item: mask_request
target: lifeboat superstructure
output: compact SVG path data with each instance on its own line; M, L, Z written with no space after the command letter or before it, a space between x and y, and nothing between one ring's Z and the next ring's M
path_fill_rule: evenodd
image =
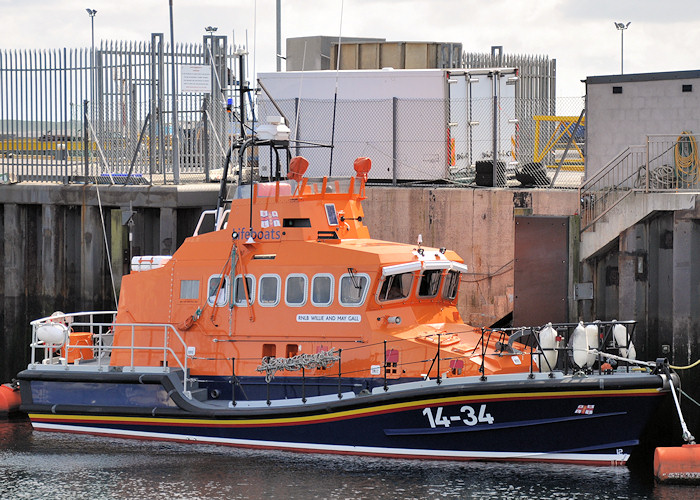
M463 324L456 306L460 277L468 269L458 255L449 250L370 239L360 201L364 199L365 181L362 168L367 168L369 159L357 160L358 176L341 182L324 179L314 184L306 180L254 184L252 194L232 200L221 229L189 238L161 267L124 276L116 323L175 324L191 354L190 371L193 377L230 376L234 365L238 377L256 377L262 357L289 358L305 353L314 354L332 349L341 350L343 371L352 379L383 380L386 364L390 364L388 378L415 380L428 376L460 376L528 371L530 363L521 355L503 357L495 345L504 339L494 336L482 347L482 331ZM160 330L138 329L136 343L154 346L162 342ZM160 363L162 358L146 350L134 352L133 365L146 366ZM119 349L111 355L111 366L130 365L132 353ZM114 346L131 345L131 330L117 328L114 333ZM329 376L328 370L312 370L306 376ZM443 365L432 362L439 346ZM482 354L487 354L488 362L482 363Z

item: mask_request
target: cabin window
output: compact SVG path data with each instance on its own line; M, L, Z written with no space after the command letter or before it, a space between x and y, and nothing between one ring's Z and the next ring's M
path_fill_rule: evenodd
M456 271L449 271L446 276L445 281L443 288L443 298L448 300L452 300L456 298L459 286L460 278L460 272Z
M263 344L262 349L262 357L272 357L272 358L276 357L276 345L274 344Z
M281 278L277 275L268 274L261 276L259 284L258 300L261 306L270 307L276 306L279 302L280 298Z
M312 287L311 301L314 306L321 307L328 306L332 303L333 297L333 276L329 274L317 274L312 279Z
M418 287L418 296L424 298L434 297L437 295L440 285L442 274L442 270L438 269L431 270L425 270L421 275Z
M367 274L349 273L341 276L339 290L339 301L342 306L351 307L359 307L364 303L369 286L370 280Z
M305 305L307 300L307 276L303 274L291 274L286 278L285 289L285 302L288 306L295 307L299 307Z
M411 272L404 273L386 276L382 284L378 297L378 301L389 301L407 298L410 293L413 280L413 273Z
M234 288L234 301L237 306L245 306L247 297L249 305L253 303L255 295L255 278L251 275L246 275L244 283L243 276L239 275L235 277Z
M222 282L222 275L214 275L209 278L208 283L208 293L207 293L209 305L223 306L227 304L229 299L229 278L225 275Z
M301 347L297 344L287 344L286 347L286 357L289 358L296 356L299 352Z
M180 280L180 300L197 300L199 297L199 280Z

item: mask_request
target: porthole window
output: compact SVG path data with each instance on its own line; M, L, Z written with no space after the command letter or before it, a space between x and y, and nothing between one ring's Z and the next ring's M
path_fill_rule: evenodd
M222 282L222 275L214 275L209 278L207 290L208 304L212 306L215 305L220 307L226 305L229 299L229 278L225 275Z
M442 270L438 269L430 269L428 270L424 270L421 275L418 287L418 296L422 298L429 298L434 297L437 295L440 285L442 274Z
M368 275L364 273L360 274L356 273L349 273L341 276L339 284L339 302L342 306L349 307L360 307L364 302L369 288L370 280Z
M286 278L285 287L285 302L288 306L295 307L300 307L306 304L307 300L307 289L308 279L306 275L302 274L291 274Z
M408 272L399 274L391 275L385 277L378 295L378 301L382 302L385 301L404 299L408 297L411 290L413 279L413 272Z
M248 299L248 303L252 305L255 295L255 280L253 275L245 275L245 281L244 283L243 276L239 275L235 277L234 288L234 301L236 306L246 306L246 296Z
M258 294L258 301L261 306L268 307L273 307L279 304L280 296L281 280L278 275L270 274L262 275L259 281Z
M311 301L314 306L319 307L323 307L328 306L332 303L333 299L334 279L332 275L328 274L318 274L313 276L311 288Z

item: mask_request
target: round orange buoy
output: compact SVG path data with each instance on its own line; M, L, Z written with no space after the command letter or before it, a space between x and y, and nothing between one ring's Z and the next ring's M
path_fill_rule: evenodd
M9 384L0 385L0 416L6 416L18 411L21 403L19 388Z
M694 444L687 444L679 447L660 447L656 448L654 456L654 471L656 479L661 482L696 483L700 483L700 445Z

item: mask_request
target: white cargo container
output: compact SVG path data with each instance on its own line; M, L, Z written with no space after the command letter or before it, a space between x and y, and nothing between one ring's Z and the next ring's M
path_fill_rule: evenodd
M509 105L505 111L500 103L506 98L514 102L516 68L496 68L468 70L454 69L317 71L265 73L259 75L260 81L290 120L291 139L334 146L332 167L330 163L330 150L326 148L301 149L297 152L310 160L308 175L315 177L352 175L352 162L359 156L369 156L374 163L369 179L386 181L435 180L448 178L455 171L472 167L477 160L492 159L495 142L498 160L509 164L512 138L515 134L514 106ZM258 100L260 117L276 113L266 94L262 93ZM269 171L269 162L260 158L261 175ZM334 125L332 109L337 85L337 105Z

